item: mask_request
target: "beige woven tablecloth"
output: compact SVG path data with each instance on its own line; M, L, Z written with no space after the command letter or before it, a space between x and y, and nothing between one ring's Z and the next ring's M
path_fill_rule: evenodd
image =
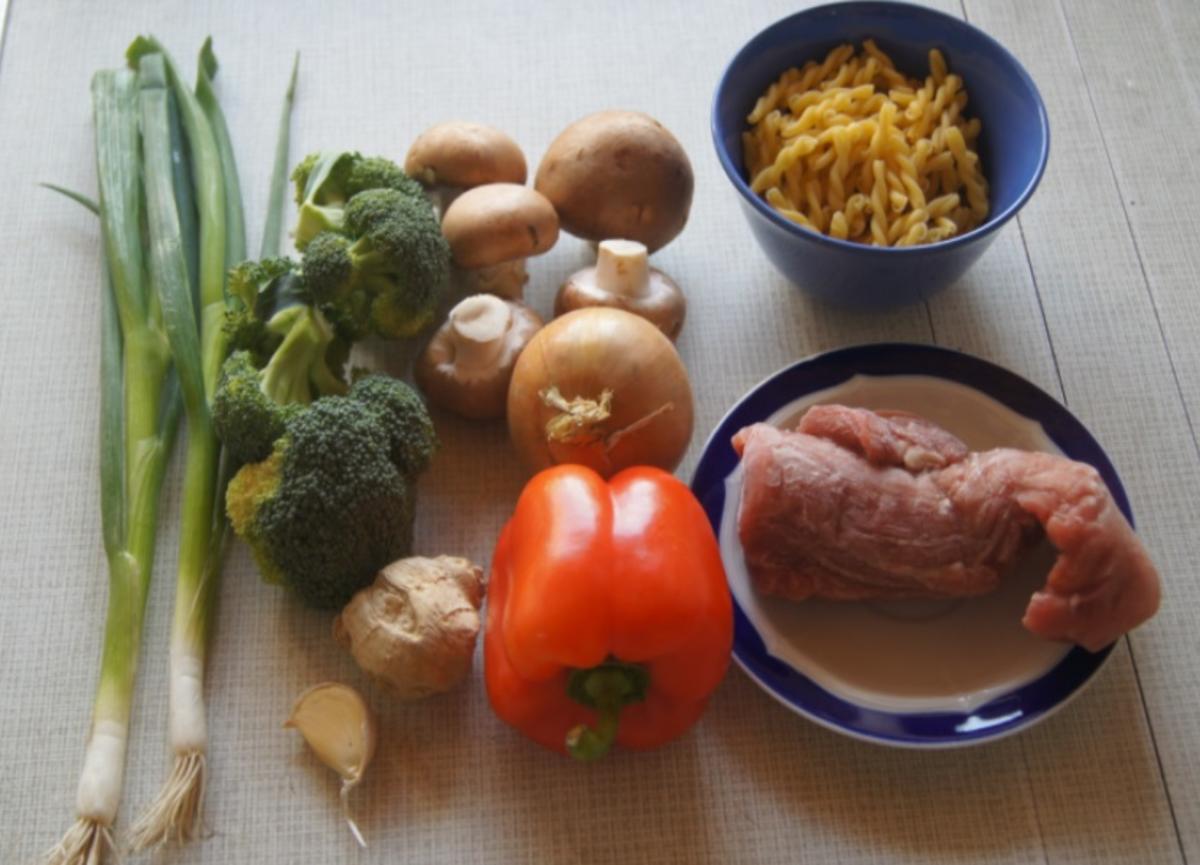
M39 179L95 190L88 82L93 69L118 64L135 33L154 31L186 66L209 32L222 63L218 81L241 167L253 250L262 222L279 104L294 50L302 53L292 152L339 146L401 157L415 134L434 121L458 116L495 124L515 136L533 164L567 122L607 106L647 110L675 132L690 153L698 177L692 218L684 234L654 259L689 293L689 318L679 345L698 394L696 433L679 476L688 478L708 431L740 395L773 370L817 350L874 339L934 340L1000 361L1070 401L1114 453L1159 561L1174 578L1165 612L1135 643L1140 683L1125 642L1086 694L1054 719L1017 738L957 752L895 751L847 740L798 718L732 667L702 722L681 740L652 754L617 753L596 766L576 766L525 741L491 714L478 670L460 691L408 706L372 687L330 639L330 621L261 582L240 543L226 568L208 690L212 772L206 816L210 837L168 861L274 864L354 861L432 863L1025 863L1176 862L1200 857L1197 649L1185 580L1194 558L1196 454L1186 418L1194 356L1184 354L1182 386L1156 323L1158 297L1168 338L1200 316L1175 288L1197 274L1195 255L1178 258L1143 240L1140 210L1122 221L1119 202L1154 181L1125 173L1139 118L1105 110L1122 85L1104 77L1089 109L1087 83L1103 64L1097 45L1129 39L1142 46L1179 27L1178 46L1199 29L1194 5L1163 3L1146 15L1112 4L968 3L967 15L1006 42L1029 64L1050 105L1056 152L1039 196L951 296L884 316L851 315L810 302L773 272L752 241L708 140L708 102L724 64L748 37L797 5L779 0L513 4L497 2L117 2L13 0L0 67L0 350L0 862L25 862L68 826L96 675L106 588L98 525L97 446L98 226L83 210L33 186ZM502 427L436 416L443 449L422 483L416 549L486 561L523 480ZM281 723L301 689L330 678L360 686L381 717L379 755L353 801L370 850L357 853L337 811L337 782ZM122 823L147 803L167 771L165 680L179 473L168 482L129 757ZM590 258L585 244L565 235L552 253L531 263L530 301L547 315L559 279ZM1086 240L1070 224L1070 208L1099 199L1099 230ZM377 345L364 358L403 375L406 350ZM1179 129L1195 131L1199 109L1193 78ZM1174 213L1196 232L1200 216L1181 188ZM1094 130L1117 136L1106 164ZM1183 87L1168 57L1165 87ZM1149 86L1130 62L1130 88Z

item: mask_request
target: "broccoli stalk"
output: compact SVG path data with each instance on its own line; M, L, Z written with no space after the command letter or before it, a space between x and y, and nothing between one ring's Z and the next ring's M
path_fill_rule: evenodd
M283 334L283 339L262 372L262 390L270 398L279 404L308 403L317 395L340 394L346 391L347 385L327 364L326 355L335 337L332 328L318 308L296 306L275 315L267 325L269 332Z
M320 395L345 393L347 386L338 374L349 348L319 309L314 306L305 282L292 261L284 257L240 264L231 272L230 293L241 301L241 307L229 312L226 323L232 349L250 351L260 366L264 366L264 391L278 403L307 402Z
M212 421L221 440L238 463L257 462L269 455L287 420L318 397L342 394L348 389L346 383L329 363L338 343L329 322L318 309L295 300L263 324L263 342L275 347L264 363L250 349L232 353L221 369L221 381L212 404Z

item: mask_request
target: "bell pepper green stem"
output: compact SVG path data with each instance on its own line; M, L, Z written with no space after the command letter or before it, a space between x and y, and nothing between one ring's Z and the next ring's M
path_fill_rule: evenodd
M568 732L566 740L567 748L571 756L582 762L591 762L604 756L611 748L617 732L620 706L611 706L599 711L595 728L590 728L585 725L578 725Z
M649 683L649 675L643 666L613 660L609 660L593 668L574 670L568 678L567 690L570 697L583 705L596 710L597 718L594 728L581 724L571 729L566 736L566 747L571 756L583 762L591 762L604 756L614 743L618 729L620 712L625 706L644 700Z

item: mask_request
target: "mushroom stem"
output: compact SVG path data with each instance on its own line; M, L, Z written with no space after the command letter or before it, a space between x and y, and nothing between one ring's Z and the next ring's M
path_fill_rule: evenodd
M495 367L506 346L506 336L511 326L512 314L508 305L498 297L488 294L482 294L466 298L450 312L450 333L455 349L455 363L462 369L491 369Z
M463 188L437 184L439 185L426 185L425 194L435 212L436 217L440 223L444 214L456 198L464 192Z
M524 287L528 279L525 263L526 259L521 258L469 272L468 280L473 291L486 293L513 300L522 300Z
M601 289L622 297L633 298L643 298L648 292L650 284L647 247L640 242L627 240L609 239L599 243L596 267L596 282Z

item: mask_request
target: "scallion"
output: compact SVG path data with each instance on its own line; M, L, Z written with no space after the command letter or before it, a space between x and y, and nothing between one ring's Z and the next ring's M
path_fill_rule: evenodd
M130 830L130 843L134 850L193 839L199 830L207 775L207 729L204 694L207 645L224 551L224 518L218 503L220 446L212 426L209 405L226 346L224 337L226 250L244 253L239 186L223 119L206 75L216 68L209 42L202 53L200 99L180 80L178 70L155 40L138 38L126 55L139 66L141 121L151 278L159 295L172 354L183 391L188 430L174 614L170 649L169 704L169 741L174 757L171 771L155 799ZM198 218L198 237L184 237L178 213L192 203L178 200L182 185L175 171L181 151L188 155ZM199 245L198 285L190 284L186 249L189 243ZM173 139L171 119L177 109L186 148ZM224 132L225 154L215 132L214 116ZM235 234L229 232L229 211L237 211Z
M111 829L121 797L131 706L153 560L159 496L166 464L178 423L179 401L168 374L169 354L159 301L147 286L141 241L142 207L138 131L138 93L136 77L130 70L99 71L92 81L101 221L106 263L101 334L101 412L100 437L101 514L109 577L109 595L101 667L89 737L76 798L76 822L48 854L49 861L71 865L98 862L112 844Z

